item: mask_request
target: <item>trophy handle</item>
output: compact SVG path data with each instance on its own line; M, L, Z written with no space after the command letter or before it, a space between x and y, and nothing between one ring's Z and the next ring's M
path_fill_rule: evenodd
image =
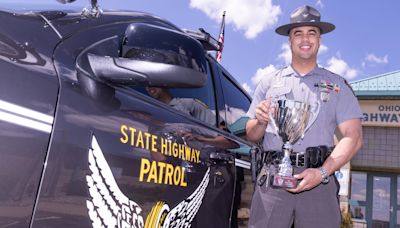
M306 131L310 128L317 118L320 110L320 102L318 101L317 100L316 105L315 109L312 105L311 107L312 111L311 109L312 116L311 119L308 123L308 124L303 133L301 137L302 138L304 138L304 135Z
M276 124L274 116L276 113L276 108L275 110L275 114L271 111L269 111L268 115L270 120L269 122L272 126L274 134L277 136L279 136L277 124ZM276 107L277 105L277 100L276 98L272 98L271 103L272 105Z

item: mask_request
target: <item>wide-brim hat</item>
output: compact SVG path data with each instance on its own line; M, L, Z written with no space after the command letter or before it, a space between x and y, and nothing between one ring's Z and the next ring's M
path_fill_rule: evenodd
M279 27L275 30L276 32L277 33L281 35L288 36L291 29L302 26L314 26L319 28L322 35L323 34L333 31L335 29L335 25L332 24L328 22L323 22L320 20L321 18L319 11L312 7L310 6L306 5L298 8L293 11L290 16L290 23Z

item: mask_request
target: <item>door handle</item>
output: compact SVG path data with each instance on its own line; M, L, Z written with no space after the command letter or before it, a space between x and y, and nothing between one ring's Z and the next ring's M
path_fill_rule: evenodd
M233 162L233 156L231 154L227 153L216 152L212 152L210 155L210 159L216 161L225 161L230 163Z

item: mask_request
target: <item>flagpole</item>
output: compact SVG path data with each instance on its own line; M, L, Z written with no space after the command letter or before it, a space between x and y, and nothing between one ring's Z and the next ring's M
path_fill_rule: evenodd
M222 54L224 42L225 24L225 15L226 11L223 11L222 21L221 24L220 31L218 39L219 45L219 49L216 53L216 60L219 62L221 62L222 58Z

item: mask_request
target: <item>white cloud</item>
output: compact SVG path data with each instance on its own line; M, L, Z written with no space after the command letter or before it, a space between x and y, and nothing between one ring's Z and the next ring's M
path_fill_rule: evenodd
M318 54L323 54L327 52L328 51L328 47L322 44L321 44L319 48Z
M352 68L342 59L341 60L340 54L339 56L335 56L331 58L327 61L327 69L339 75L340 75L349 80L353 79L357 76L358 72L356 69Z
M316 1L315 6L319 6L321 8L325 7L324 6L322 0L317 0L317 3Z
M278 20L278 16L282 13L280 6L272 4L272 0L190 0L190 7L198 9L204 12L209 17L220 24L223 11L226 11L226 16L225 18L226 24L233 24L235 28L245 32L246 38L251 39L255 38L261 32L275 25Z
M256 73L255 74L251 79L253 85L257 85L263 77L272 72L276 71L278 69L275 66L270 64L271 65L266 66L265 68L261 68L257 69Z
M367 62L379 64L387 64L389 62L388 59L388 55L386 55L382 57L378 57L374 54L369 54L365 57L365 61Z
M290 47L288 43L283 43L281 47L282 52L278 55L278 59L280 59L284 61L285 65L287 65L291 63L291 60L292 56Z
M253 89L251 88L252 87L247 84L248 83L243 83L242 86L249 94L252 94L253 93Z

